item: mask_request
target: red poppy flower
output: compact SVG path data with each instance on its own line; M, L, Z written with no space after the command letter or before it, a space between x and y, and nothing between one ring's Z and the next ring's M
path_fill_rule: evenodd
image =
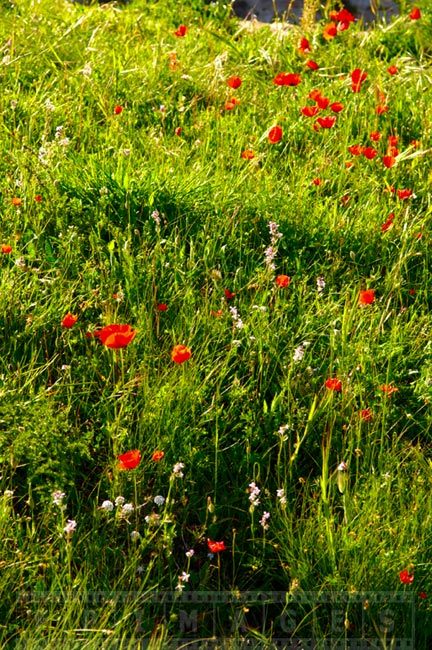
M389 136L388 137L388 141L389 145L393 147L397 145L399 140L399 137L395 135L391 135Z
M370 160L374 158L377 154L377 150L374 149L370 147L367 147L363 149L362 153L366 158Z
M361 88L362 83L364 82L367 77L368 73L365 71L360 70L362 69L355 69L351 74L351 79L352 83L351 87L354 93L355 92L359 92Z
M289 284L291 280L289 276L284 275L281 275L277 276L275 281L278 287L283 288L287 287Z
M178 29L174 32L174 35L177 37L183 37L186 35L187 31L187 27L184 25L180 25Z
M391 146L389 147L388 148L387 155L394 156L392 157L396 157L399 155L399 151L397 147Z
M362 154L363 152L363 148L361 145L357 144L348 147L348 151L353 155L357 156Z
M224 106L225 110L231 110L241 103L239 99L235 98L231 98L228 102L226 102Z
M334 10L330 12L330 17L331 19L339 22L347 23L354 22L355 18L347 9L343 9L339 11Z
M314 185L318 186L322 184L323 183L322 179L318 178L314 178L316 179L312 179L314 180L312 181Z
M216 311L212 310L210 312L212 316L218 318L222 316L223 314L223 310L221 309Z
M98 336L104 345L112 349L117 349L125 347L136 337L136 330L133 330L131 326L127 324L112 324L104 327L98 332L93 335Z
M241 155L242 158L247 160L251 160L255 158L255 155L253 151L251 150L246 150L242 152Z
M360 291L359 298L359 305L368 305L373 303L375 298L374 295L374 291L373 289L370 289L366 290Z
M324 27L323 34L324 39L326 40L330 40L334 38L337 34L337 27L336 23L332 21Z
M275 144L279 142L282 137L282 128L279 126L275 126L270 129L270 130L268 134L268 139L270 143Z
M411 296L415 295L416 292L415 289L411 288L410 290L409 288L409 293Z
M231 76L233 77L228 78L226 82L228 86L232 89L236 89L240 87L242 83L242 81L240 77L236 76Z
M191 351L187 346L181 345L175 345L171 353L171 360L178 364L181 364L188 360L191 356Z
M141 454L139 450L132 450L120 455L117 457L120 462L118 464L118 468L124 470L129 470L134 469L140 464L141 458Z
M400 200L404 200L411 197L413 193L414 192L410 189L399 189L401 190L397 190L397 195Z
M426 599L427 597L427 595L425 591L421 591L420 593L419 591L419 597L422 599Z
M354 165L355 164L351 161L347 161L345 164L345 167L348 169L352 168Z
M164 456L165 455L163 451L157 450L159 451L155 451L152 455L152 460L158 462L156 461L160 461Z
M316 102L321 98L323 97L321 91L317 89L313 89L309 94L308 97L312 100Z
M2 243L1 248L2 253L7 254L9 254L12 250L12 246L8 244L3 244Z
M396 159L393 155L382 156L382 161L385 167L387 168L391 168L396 163Z
M411 20L417 20L421 18L421 13L418 7L415 6L410 13L409 16Z
M309 117L315 117L318 113L320 109L316 106L306 106L301 109L301 112L304 116Z
M372 412L369 410L371 409L364 409L360 412L360 416L363 421L368 422L372 419Z
M36 195L34 198L34 199L36 202L41 203L43 200L41 196L42 195Z
M157 311L167 311L168 307L167 304L163 303L159 304L158 303L156 307Z
M316 99L316 102L319 108L323 110L325 110L327 107L330 101L328 98L321 95Z
M308 60L305 65L310 69L315 71L319 69L319 65L314 61L312 60Z
M327 129L328 128L332 128L336 122L337 119L336 116L325 116L327 117L322 117L317 119L317 123L323 128Z
M296 86L301 83L301 75L294 73L280 73L273 79L273 83L280 86Z
M229 300L233 299L234 298L236 294L232 292L228 289L225 289L224 291L225 297Z
M22 199L17 197L13 197L11 200L12 204L16 207L19 207L22 203Z
M370 139L374 141L379 141L380 137L381 139L381 134L378 132L373 132L369 134Z
M207 538L207 542L208 548L212 553L218 553L224 550L227 550L224 542L222 541L213 541Z
M393 225L393 221L395 217L394 213L391 213L388 218L384 224L381 227L382 232L385 232Z
M388 74L393 75L397 74L398 73L398 69L397 66L393 65L387 69Z
M123 107L119 105L114 108L114 113L117 115L121 114L123 111Z
M400 572L399 577L402 583L406 584L410 584L412 583L414 579L414 575L409 573L410 572L406 569Z
M300 42L300 44L298 50L301 54L306 54L310 52L311 50L309 42L307 38L302 38Z
M176 127L174 131L174 133L176 136L180 136L182 132L182 128L180 127Z
M328 378L325 382L325 384L326 388L339 392L342 390L342 382L340 379L336 378Z
M420 141L412 140L411 140L410 144L415 148L417 148L421 146L421 142Z
M389 395L395 392L398 392L398 388L395 387L391 385L390 385L385 384L380 386L380 390L386 394L390 394Z
M338 113L344 110L344 106L339 102L332 102L334 103L330 104L330 108L333 112Z
M376 113L379 115L383 114L388 112L389 108L387 105L378 105L376 108Z
M61 320L61 325L66 328L71 328L76 322L78 318L76 315L69 313Z

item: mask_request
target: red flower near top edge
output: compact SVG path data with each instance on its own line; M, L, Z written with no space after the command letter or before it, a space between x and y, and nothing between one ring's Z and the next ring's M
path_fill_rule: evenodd
M302 38L299 45L298 50L301 54L306 54L310 52L311 50L309 42L307 38Z
M273 83L280 86L296 86L301 83L301 75L294 73L280 73L273 79Z
M339 11L331 11L330 13L330 17L331 19L339 22L347 23L354 22L355 18L347 9L343 9Z
M178 29L174 32L174 35L178 37L183 37L186 35L187 31L187 27L184 25L180 25Z
M314 61L312 60L308 60L306 63L306 65L309 69L314 70L314 71L319 69L319 65Z
M229 88L233 89L237 89L241 86L242 82L241 78L237 76L233 76L229 78L228 78L226 82Z
M417 20L421 18L421 13L418 7L415 6L410 13L409 16L411 20Z
M359 305L368 305L373 303L375 298L373 289L370 289L366 290L360 291L359 298Z
M328 128L332 128L336 122L337 119L336 116L325 116L327 117L322 117L317 119L318 124L323 128L327 129Z
M136 337L136 330L133 330L131 326L127 324L112 324L104 327L94 335L99 337L102 343L106 346L112 349L117 349L125 347Z
M152 455L152 460L156 462L161 460L164 456L165 455L163 451L156 450Z
M284 288L288 286L291 280L289 276L284 275L281 275L277 276L275 281L278 287L280 288Z
M71 328L76 322L78 318L76 315L69 313L61 320L61 325L66 328Z
M207 541L208 549L213 553L218 553L224 550L227 550L224 542L222 541L213 541L208 538Z
M314 117L318 114L319 110L320 110L318 106L306 106L301 109L301 112L304 116L309 117Z
M325 382L325 387L329 389L334 391L339 392L342 390L342 382L340 379L336 378L328 378Z
M187 347L181 344L174 347L171 353L171 360L178 364L181 364L188 360L191 356L191 350Z
M400 572L399 577L402 583L406 584L410 584L412 583L414 579L414 575L409 573L410 572L406 569Z
M9 254L12 250L12 246L8 244L3 244L2 243L1 248L2 253L7 254Z
M140 464L141 458L141 454L139 450L132 450L120 455L117 457L120 462L118 464L118 468L124 470L129 470L134 469Z
M369 74L365 71L360 70L362 69L354 69L352 73L351 74L351 79L352 83L351 87L354 93L355 92L359 92L361 88L362 83L364 82L368 75Z
M270 130L268 134L268 139L270 143L275 144L281 140L282 136L282 128L279 126L275 126L270 129Z

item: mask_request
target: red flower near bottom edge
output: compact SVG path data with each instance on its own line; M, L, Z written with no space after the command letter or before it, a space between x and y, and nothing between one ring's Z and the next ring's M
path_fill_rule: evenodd
M224 550L227 550L224 542L222 541L213 541L208 538L207 540L207 544L209 549L211 553L217 553Z

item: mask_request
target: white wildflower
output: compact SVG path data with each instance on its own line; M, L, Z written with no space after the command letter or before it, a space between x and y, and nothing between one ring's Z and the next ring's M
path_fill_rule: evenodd
M110 512L114 509L114 505L110 500L106 500L102 502L101 509L106 510L104 511Z

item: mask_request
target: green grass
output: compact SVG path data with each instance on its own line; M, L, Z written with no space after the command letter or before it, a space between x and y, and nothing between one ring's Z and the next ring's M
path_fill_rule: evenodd
M355 638L386 650L415 635L415 648L426 649L432 634L431 419L432 375L430 297L432 11L420 1L421 20L410 21L408 2L393 22L366 27L358 22L329 42L322 37L327 18L308 34L312 53L299 54L299 27L246 29L223 3L143 2L100 6L27 0L1 3L0 102L0 243L13 249L0 254L0 639L4 648L170 648L176 639L218 639L230 648L245 647L244 639L272 649L278 637L353 645ZM314 130L315 119L301 115L313 88L344 107L332 128ZM109 349L96 335L104 325L128 323L137 333L123 349ZM182 598L231 593L233 603L196 605L197 629L190 625L195 615ZM235 593L286 592L260 609L251 599L242 605ZM135 469L120 470L116 456L139 449L142 460ZM303 80L295 87L279 87L271 81L282 72L298 72ZM382 164L390 135L398 136L396 164L388 169ZM172 348L180 343L191 349L191 358L180 365L171 361ZM352 91L350 76L355 67L369 72L359 93ZM372 161L347 151L356 144L378 150ZM121 496L134 508L129 514L116 504L111 512L100 506ZM274 125L282 126L282 140L271 145L267 134ZM165 608L154 600L161 592L178 594ZM360 291L374 289L374 303L360 306ZM226 549L209 556L208 540L223 541ZM225 81L234 74L243 80L239 89L230 90ZM340 392L324 386L331 377L342 380ZM68 312L78 317L72 328L61 326ZM405 585L399 575L405 568L415 579ZM253 506L251 482L259 488L259 503ZM291 278L285 289L275 283L280 274ZM184 38L173 35L181 23L188 27ZM305 67L308 57L320 64L316 72ZM61 505L52 502L55 490L65 494ZM64 529L70 519L78 523L69 536ZM241 101L230 111L224 105L234 97ZM397 196L401 189L413 190L409 199ZM255 154L250 161L240 155L248 149ZM266 263L272 245L274 269ZM393 213L391 228L381 229ZM380 116L378 104L390 107Z

